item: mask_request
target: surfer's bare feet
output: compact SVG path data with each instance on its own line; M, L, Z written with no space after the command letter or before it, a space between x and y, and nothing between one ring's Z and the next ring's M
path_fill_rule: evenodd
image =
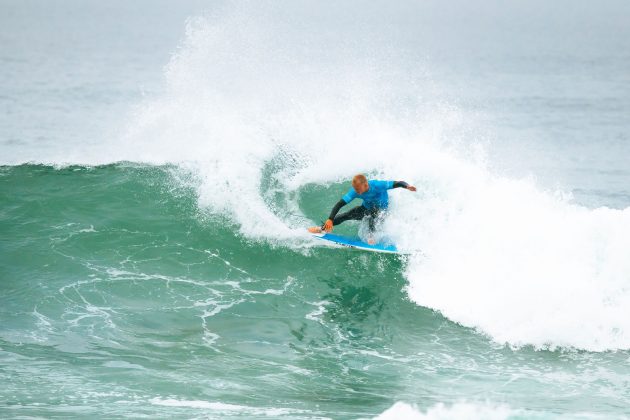
M322 228L319 226L312 226L314 227L309 227L308 230L311 233L320 233L322 232Z
M370 237L369 239L368 237L367 243L370 245L374 245L376 244L376 240L374 238Z

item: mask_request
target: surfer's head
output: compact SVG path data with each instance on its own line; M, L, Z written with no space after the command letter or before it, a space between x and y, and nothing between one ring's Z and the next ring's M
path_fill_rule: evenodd
M362 174L358 174L353 177L352 182L352 186L354 190L355 190L357 194L362 194L364 193L369 189L369 185L366 177Z

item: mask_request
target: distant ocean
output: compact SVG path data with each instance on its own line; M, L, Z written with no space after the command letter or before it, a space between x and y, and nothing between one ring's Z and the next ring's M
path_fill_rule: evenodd
M104 418L469 419L626 419L630 414L630 9L628 1L406 2L221 2L0 0L0 418ZM407 255L385 255L329 248L307 236L304 228L324 220L355 174L411 182L419 191L390 190L390 208L378 234L395 242ZM365 226L349 221L334 232L361 235Z

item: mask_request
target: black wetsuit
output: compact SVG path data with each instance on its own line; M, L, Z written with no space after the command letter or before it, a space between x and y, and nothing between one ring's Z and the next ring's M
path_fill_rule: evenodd
M357 206L346 212L339 214L338 213L341 208L347 204L342 198L335 204L328 218L333 221L333 225L337 225L349 220L362 220L364 217L368 217L368 224L369 230L373 232L375 229L375 225L376 221L383 209L376 207L369 209L361 205ZM395 181L392 188L407 188L408 184L403 181Z

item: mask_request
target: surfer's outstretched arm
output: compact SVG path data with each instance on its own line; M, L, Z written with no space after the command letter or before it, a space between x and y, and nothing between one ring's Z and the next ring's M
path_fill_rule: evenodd
M404 181L394 181L392 188L404 188L411 191L415 192L416 191L416 187L413 186Z
M344 199L340 199L335 205L331 211L329 217L324 224L323 229L326 231L331 231L334 221L335 217L341 208L347 204L345 200Z
M335 205L331 211L331 212L328 218L330 220L334 220L335 217L341 208L347 204L343 199L340 199Z

